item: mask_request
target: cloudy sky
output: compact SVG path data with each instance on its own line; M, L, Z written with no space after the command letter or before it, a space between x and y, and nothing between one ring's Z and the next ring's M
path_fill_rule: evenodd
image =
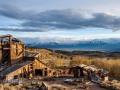
M44 42L50 42L54 41L59 42L75 42L81 40L95 39L114 38L120 38L120 9L119 11L120 5L120 0L0 0L0 35L5 34L11 34L16 37L21 38L26 42L32 42L30 41L39 42L37 41Z

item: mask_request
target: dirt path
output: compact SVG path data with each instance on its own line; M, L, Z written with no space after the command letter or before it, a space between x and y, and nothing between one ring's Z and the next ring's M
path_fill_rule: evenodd
M64 90L65 87L65 90L85 90L87 89L81 89L79 85L78 86L65 84L62 80L58 80L60 81L48 81L46 82L45 80L46 85L50 87L59 87L63 89ZM85 85L88 87L87 90L107 90L107 89L102 88L97 84L90 82L89 83Z
M87 90L106 90L108 89L101 88L99 85L92 83L89 84L89 89Z
M57 84L53 83L54 84L50 84L46 83L51 86L57 86L55 87L59 86L57 87L62 88L62 90L65 88L65 90L108 90L103 88L102 88L97 85L98 84L91 83L89 84L87 89L82 89L78 86L74 86L66 85ZM56 90L57 90L57 89L56 88ZM59 89L58 88L58 90L59 90Z
M53 89L53 87L56 87L56 88L61 88L62 90L108 90L100 87L99 85L91 82L89 82L85 84L88 87L87 89L82 89L79 87L83 85L77 85L76 87L75 85L69 85L69 84L64 83L64 78L61 78L61 79L56 79L55 81L30 80L30 81L26 81L26 82L31 82L31 81L34 81L34 82L43 82L45 84L45 86L49 87L50 89L49 90L60 90L60 89ZM52 88L52 89L51 89Z

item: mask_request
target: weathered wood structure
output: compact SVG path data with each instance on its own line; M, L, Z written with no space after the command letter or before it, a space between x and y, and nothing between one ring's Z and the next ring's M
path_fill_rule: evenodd
M73 74L74 78L76 78L80 77L80 78L85 76L86 74L90 80L97 83L98 82L100 82L102 80L107 81L108 79L108 72L106 70L100 69L96 67L93 65L89 66L83 64L75 66L70 69L70 73Z
M15 64L10 67L6 69L0 73L1 77L7 81L14 79L30 78L32 78L36 76L52 76L53 75L53 71L55 71L47 67L42 63L40 61L34 60L36 61L27 61L23 63L19 64Z
M0 36L0 42L1 40L0 45L0 54L1 52L0 56L1 54L0 59L1 59L0 63L2 64L11 65L21 60L22 60L22 58L24 55L23 51L24 53L24 43L15 38L12 37L12 35L2 35L4 36Z
M0 44L0 56L1 54L0 61L0 67L4 66L3 70L0 71L0 78L5 80L8 81L13 80L11 79L26 78L32 78L36 76L48 76L59 75L66 74L67 70L63 69L65 70L58 68L60 69L54 69L50 67L49 67L44 63L43 63L41 59L41 55L40 52L35 51L31 50L25 50L24 43L17 39L12 37L12 35L3 35L5 36L0 36L1 43Z

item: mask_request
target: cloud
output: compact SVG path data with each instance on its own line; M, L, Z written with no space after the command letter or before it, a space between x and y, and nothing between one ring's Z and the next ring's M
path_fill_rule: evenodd
M10 18L22 20L26 20L30 18L32 14L31 13L30 11L24 11L15 6L7 5L0 5L0 14L3 16Z
M10 27L0 27L0 30L3 31L7 31L20 32L44 32L48 30L44 30L39 28L30 28L26 27L28 28L24 27L21 28L17 27L16 28Z
M38 32L40 31L41 33L41 29L43 30L50 29L52 30L57 29L72 30L84 28L102 28L114 30L119 30L120 28L120 17L111 15L109 14L103 13L99 13L89 12L85 10L77 9L77 10L72 9L54 10L47 11L41 12L37 13L39 12L28 11L24 11L16 7L11 6L7 5L1 5L0 8L0 15L10 18L11 18L23 21L23 23L21 25L24 29L18 29L18 31L26 31L28 32L33 30L34 31ZM27 30L24 28L29 28L27 27L32 28L36 28L36 31L35 29L31 29ZM17 31L17 29L12 29L15 30ZM4 28L0 29L1 30ZM40 29L38 29L39 27Z

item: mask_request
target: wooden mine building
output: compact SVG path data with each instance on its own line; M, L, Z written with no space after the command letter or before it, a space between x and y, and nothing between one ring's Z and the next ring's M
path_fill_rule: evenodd
M46 64L42 62L41 58L41 54L37 52L34 51L34 52L26 50L25 51L24 43L17 39L12 37L12 35L2 35L4 36L0 36L0 42L1 40L0 47L0 69L1 67L0 72L0 78L4 80L9 81L13 79L20 78L32 78L37 75L40 76L50 76L57 75L59 73L59 75L64 74L59 72L61 72L63 71L62 69L56 70L58 69L52 69L52 68L47 66Z
M12 37L12 35L2 35L4 36L0 36L0 64L12 65L13 64L21 60L22 60L22 59L24 55L24 46L23 42L22 42L17 39Z

